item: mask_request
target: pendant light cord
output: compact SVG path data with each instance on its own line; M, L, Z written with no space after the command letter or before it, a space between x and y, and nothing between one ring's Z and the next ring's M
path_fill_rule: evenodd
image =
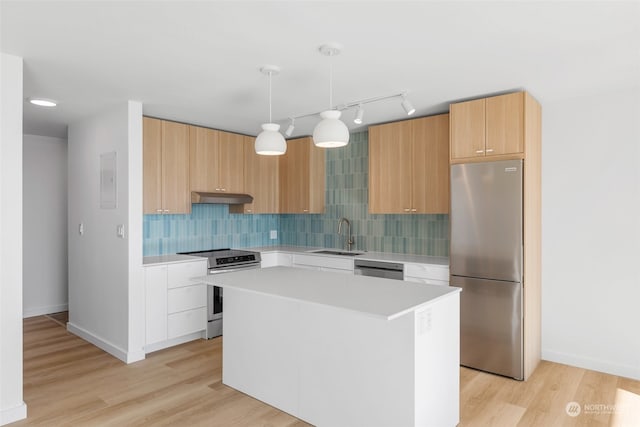
M269 71L269 123L272 123L272 71Z
M330 76L329 93L329 109L330 111L333 107L332 96L332 91L333 89L332 84L333 64L332 58L333 54L334 53L330 53L329 58L329 62L330 68L329 72Z

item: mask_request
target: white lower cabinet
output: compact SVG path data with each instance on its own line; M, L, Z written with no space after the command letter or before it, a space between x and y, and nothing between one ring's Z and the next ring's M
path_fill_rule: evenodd
M317 255L301 254L293 254L293 267L306 268L316 270L338 272L342 273L353 274L354 270L354 262L353 258L343 258Z
M146 337L146 345L149 345L167 340L167 290L166 286L167 278L167 265L158 265L156 266L150 266L145 268L145 281Z
M449 286L449 267L445 265L421 264L405 263L404 274L404 280L407 281L427 284Z
M201 308L170 314L168 317L168 338L171 339L175 338L195 332L201 331L206 328L207 317L206 316L206 307Z
M145 298L146 342L145 351L150 352L182 343L194 339L203 337L206 330L207 320L206 314L207 296L206 285L191 281L193 277L205 276L207 272L206 259L189 262L150 265L145 267Z

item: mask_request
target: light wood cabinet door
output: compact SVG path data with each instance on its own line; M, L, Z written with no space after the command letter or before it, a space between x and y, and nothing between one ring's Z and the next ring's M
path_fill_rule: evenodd
M189 213L191 209L189 186L189 131L188 126L183 124L144 117L143 122L143 214L176 214Z
M190 138L190 191L214 192L219 188L218 179L218 153L219 149L218 144L219 131L211 129L194 126L189 126Z
M191 204L189 188L189 129L188 125L174 122L162 121L162 127L163 140L162 147L162 182L163 204L163 212L172 214L187 213L191 212Z
M232 193L245 193L244 172L244 146L245 136L229 132L219 131L219 157L218 166L220 191Z
M195 126L190 126L190 191L215 192L244 193L244 136L237 134Z
M369 213L411 213L411 198L412 128L411 121L403 121L369 127Z
M279 156L269 156L256 154L254 149L255 137L244 136L244 163L245 185L245 192L253 197L253 203L242 205L230 205L229 210L233 213L245 213L249 214L268 213L279 213Z
M162 121L153 118L143 117L143 214L162 214Z
M325 201L325 154L324 149L315 147L310 137L287 140L287 151L283 156L279 156L280 204L280 213L324 213Z
M485 128L485 99L480 99L453 104L450 107L450 141L451 159L457 159L479 157L485 156L485 143L486 139Z
M449 213L449 114L433 116L412 120L413 132L412 173L411 179L412 187L412 212L421 213Z
M309 138L300 138L287 141L287 150L285 154L279 157L280 163L280 213L309 213L310 209L310 196L309 192L310 186L310 179L308 167L310 158Z
M524 92L519 92L495 97L486 98L486 147L485 152L487 156L496 155L520 153L524 153Z

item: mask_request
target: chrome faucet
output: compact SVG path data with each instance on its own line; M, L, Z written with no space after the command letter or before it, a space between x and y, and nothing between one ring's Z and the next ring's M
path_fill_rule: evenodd
M351 251L351 246L355 243L354 236L351 235L351 226L350 222L347 218L343 217L339 219L338 229L337 233L341 236L341 229L343 222L347 222L346 223L348 227L347 234L346 246L347 244L347 250Z

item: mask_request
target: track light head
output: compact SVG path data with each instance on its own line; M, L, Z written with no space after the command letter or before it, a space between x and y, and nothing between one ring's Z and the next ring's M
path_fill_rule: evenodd
M289 137L291 136L295 128L295 119L292 118L289 125L286 130L285 133L286 136Z
M357 109L355 118L354 119L354 123L358 124L362 124L363 122L364 110L362 104L360 104Z
M402 99L403 99L401 104L406 113L410 116L411 115L415 113L415 109L411 102L407 99L406 94L402 94Z

